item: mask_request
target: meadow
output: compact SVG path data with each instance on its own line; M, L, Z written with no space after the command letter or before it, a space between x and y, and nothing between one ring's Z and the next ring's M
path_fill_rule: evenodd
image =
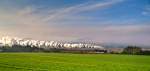
M150 71L150 56L134 55L124 55L106 54L80 54L62 53L0 53L0 71Z

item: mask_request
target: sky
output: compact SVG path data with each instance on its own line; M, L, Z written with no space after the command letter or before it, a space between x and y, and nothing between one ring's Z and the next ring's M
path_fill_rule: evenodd
M109 43L121 43L125 44L142 45L146 45L150 46L150 0L0 0L0 37L5 36L9 36L25 38L31 38L41 40L67 41L86 41L90 42Z

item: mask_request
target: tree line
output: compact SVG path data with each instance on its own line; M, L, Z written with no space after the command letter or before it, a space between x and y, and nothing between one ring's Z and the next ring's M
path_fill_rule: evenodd
M0 48L0 52L67 52L71 53L69 52L74 53L93 53L97 52L95 53L100 52L108 53L107 50L103 50L91 49L90 50L86 49L82 50L84 49L60 49L56 48L58 49L54 48L47 49L39 48L35 47L27 46L13 45L12 47L5 45L7 46L1 46ZM110 51L110 54L123 54L138 55L150 55L150 51L146 50L142 50L142 48L137 46L127 46L126 49L125 47L121 53L116 53L118 52L114 53L116 52L111 53Z
M122 54L126 54L139 55L150 55L150 51L146 50L142 50L142 48L137 46L127 46L126 49L125 47L122 53Z

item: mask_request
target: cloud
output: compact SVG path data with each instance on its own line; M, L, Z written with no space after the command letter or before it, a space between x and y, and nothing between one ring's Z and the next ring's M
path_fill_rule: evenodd
M116 3L120 1L121 0L111 0L113 1L109 1L102 3L104 2L95 3L89 4L91 3L85 3L74 6L63 8L55 10L56 9L52 10L49 10L49 12L45 14L41 14L37 12L39 12L42 11L37 8L39 7L28 6L22 9L17 10L16 8L16 11L11 13L12 12L6 13L8 12L4 13L1 13L0 20L3 22L1 23L6 23L7 25L3 26L0 27L3 28L3 30L7 30L11 32L15 32L27 34L39 33L44 34L42 33L46 34L53 35L53 32L54 33L61 30L60 27L56 26L53 26L53 24L55 24L59 25L58 23L60 23L63 21L59 22L59 21L64 19L67 18L71 18L70 14L71 15L77 13L89 11L92 11L94 9L100 9L108 6L112 6L111 5ZM78 16L77 16L73 15L75 20L75 18L76 17L82 19L86 19L86 17ZM8 23L10 23L9 26L8 26ZM56 22L52 22L55 21L57 21L57 23ZM20 30L17 29L22 29ZM48 19L48 23L47 21Z
M148 5L148 7L147 5L142 13L143 15L150 16L150 5Z
M49 22L57 19L56 18L58 19L56 20L61 19L68 18L68 16L74 14L83 12L92 11L95 9L99 9L106 8L115 4L124 1L122 0L109 0L111 1L101 2L100 2L92 4L87 2L88 3L85 3L73 6L65 8L64 8L57 10L53 11L53 14L51 11L50 14L43 20L45 21L49 21Z
M144 39L143 44L145 44L145 41L149 41L150 41L150 39L149 39L146 39L146 37L148 38L149 34L150 27L146 25L109 25L105 26L101 25L95 26L87 25L81 26L83 23L80 21L84 20L88 22L91 17L81 16L80 13L96 10L94 9L100 9L107 8L111 7L111 6L119 3L123 1L121 0L111 0L103 2L91 3L89 2L73 6L57 9L52 9L48 10L48 11L43 9L39 9L36 7L34 7L28 6L22 9L20 9L15 12L10 13L12 12L7 13L7 12L0 13L0 35L4 35L15 36L26 38L26 37L35 39L48 40L54 40L61 41L59 40L68 41L80 39L84 40L89 39L93 40L94 41L98 41L105 42L112 41L126 42L138 43L141 42L139 41ZM73 26L75 25L68 26L68 24L67 23L71 24L72 23L78 23L78 25ZM70 20L70 22L66 22L65 19L66 19ZM60 25L63 23L64 26ZM93 24L93 22L89 22L92 24ZM102 23L104 22L100 22L98 23ZM40 12L45 12L43 13ZM138 41L135 40L140 40Z
M83 30L80 29L80 35L82 32L82 36L84 36L80 38L86 38L81 40L91 39L95 41L104 42L109 42L120 43L124 43L138 45L149 45L149 42L150 40L148 36L150 36L150 26L148 25L123 25L125 26L119 25L113 25L109 26L103 26L92 28L84 29L84 30L82 29ZM77 33L78 35L79 33L79 32ZM86 32L84 31L85 30L86 30Z

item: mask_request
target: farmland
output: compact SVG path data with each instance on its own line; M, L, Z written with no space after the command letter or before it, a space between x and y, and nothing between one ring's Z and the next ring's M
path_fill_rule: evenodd
M134 55L124 55L106 54L80 54L62 53L0 53L0 71L150 71L150 56Z

